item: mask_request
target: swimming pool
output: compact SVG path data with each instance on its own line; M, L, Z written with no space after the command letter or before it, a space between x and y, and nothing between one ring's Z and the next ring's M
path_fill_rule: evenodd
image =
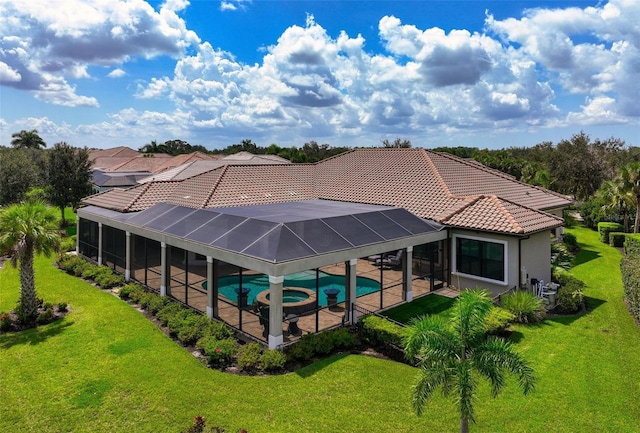
M327 289L338 289L337 303L344 302L345 298L345 277L340 275L334 275L323 272L319 272L319 293L318 301L320 306L328 306L327 297L323 290ZM252 304L260 292L267 290L270 288L268 276L263 274L254 274L252 275L242 275L242 283L243 289L250 289L247 300L248 305ZM284 290L288 287L301 287L313 290L316 288L316 271L306 271L288 275L284 278ZM236 276L227 276L219 278L218 293L233 302L237 302L238 294L234 291L239 287L237 274ZM356 296L360 296L375 292L380 289L380 283L372 279L364 277L356 277Z

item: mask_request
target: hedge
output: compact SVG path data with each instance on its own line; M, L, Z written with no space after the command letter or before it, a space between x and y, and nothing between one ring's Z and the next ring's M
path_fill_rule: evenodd
M625 239L624 248L625 255L640 255L640 234L628 234Z
M625 241L626 233L620 232L610 232L609 235L609 244L614 247L620 248L623 247Z
M635 319L640 320L640 254L631 254L624 257L620 265L624 289L625 298L631 313Z
M407 329L388 320L373 315L369 315L361 318L359 322L360 328L360 333L364 341L375 346L385 346L389 344L399 347L403 347L403 342L404 338L407 334Z
M600 241L604 243L609 244L609 236L610 232L623 232L623 227L621 224L613 222L599 222L598 225L598 230L600 237Z

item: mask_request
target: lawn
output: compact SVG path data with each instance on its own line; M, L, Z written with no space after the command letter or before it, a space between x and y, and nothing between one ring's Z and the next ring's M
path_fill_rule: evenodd
M383 315L398 322L407 324L413 318L424 315L448 314L448 310L452 307L455 302L455 298L451 298L436 294L433 294L416 299L412 302L395 307L384 312Z
M16 334L0 335L0 431L51 432L180 432L197 413L233 433L243 427L251 432L285 432L458 431L458 422L454 407L439 395L427 404L424 417L415 417L410 406L410 388L417 370L405 365L359 355L338 355L291 374L268 377L237 376L207 369L126 303L52 267L50 258L36 260L36 281L40 296L51 302L69 302L72 312L65 319L38 329ZM533 364L539 378L537 392L524 398L512 382L498 399L490 399L487 386L482 386L476 407L478 424L470 426L473 432L565 432L588 431L626 432L637 431L640 419L640 332L623 306L619 268L620 252L598 242L596 233L583 229L573 230L583 248L573 272L586 282L590 311L576 316L551 319L538 326L517 326L513 335L518 350ZM0 311L13 308L17 298L18 272L7 265L0 273Z

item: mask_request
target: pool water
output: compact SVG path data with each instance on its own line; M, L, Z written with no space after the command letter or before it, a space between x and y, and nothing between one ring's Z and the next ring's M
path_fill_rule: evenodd
M319 288L318 301L320 306L328 306L327 297L323 290L331 288L340 290L337 301L339 303L345 301L345 276L334 275L323 272L319 272ZM242 275L242 283L243 289L250 289L247 302L250 306L255 300L257 294L270 288L268 276L263 274L253 275ZM301 287L313 290L316 288L316 271L306 271L288 275L284 279L284 293L287 287ZM232 301L237 302L238 296L235 290L239 287L237 274L236 276L228 276L219 278L218 285L219 294ZM356 296L360 296L375 292L380 289L380 283L372 279L364 277L356 277ZM301 299L297 299L288 302L296 302ZM288 301L284 299L285 304Z

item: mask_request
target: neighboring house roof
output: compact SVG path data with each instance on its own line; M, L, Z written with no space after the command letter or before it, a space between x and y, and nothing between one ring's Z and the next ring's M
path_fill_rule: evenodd
M239 152L219 159L211 159L197 160L184 163L180 165L160 172L158 171L154 174L140 180L139 183L144 183L156 180L183 180L229 164L257 165L258 164L290 164L290 161L274 155L256 155L246 152Z
M169 182L152 181L143 185L149 190L135 187L135 199L121 192L105 193L85 198L84 203L125 212L141 209L144 203L156 203L162 193L166 202L196 208L235 206L315 199L321 199L402 207L422 218L434 220L453 227L513 234L525 234L560 226L563 220L542 211L571 204L568 198L541 188L522 183L495 170L448 155L423 149L356 149L314 164L256 165L227 165L179 181Z
M101 157L134 157L140 154L138 152L130 148L124 146L121 146L108 149L97 149L89 150L89 160L96 158Z
M92 173L92 183L99 187L127 187L136 185L138 180L149 176L149 172L104 172L100 170L94 170Z

